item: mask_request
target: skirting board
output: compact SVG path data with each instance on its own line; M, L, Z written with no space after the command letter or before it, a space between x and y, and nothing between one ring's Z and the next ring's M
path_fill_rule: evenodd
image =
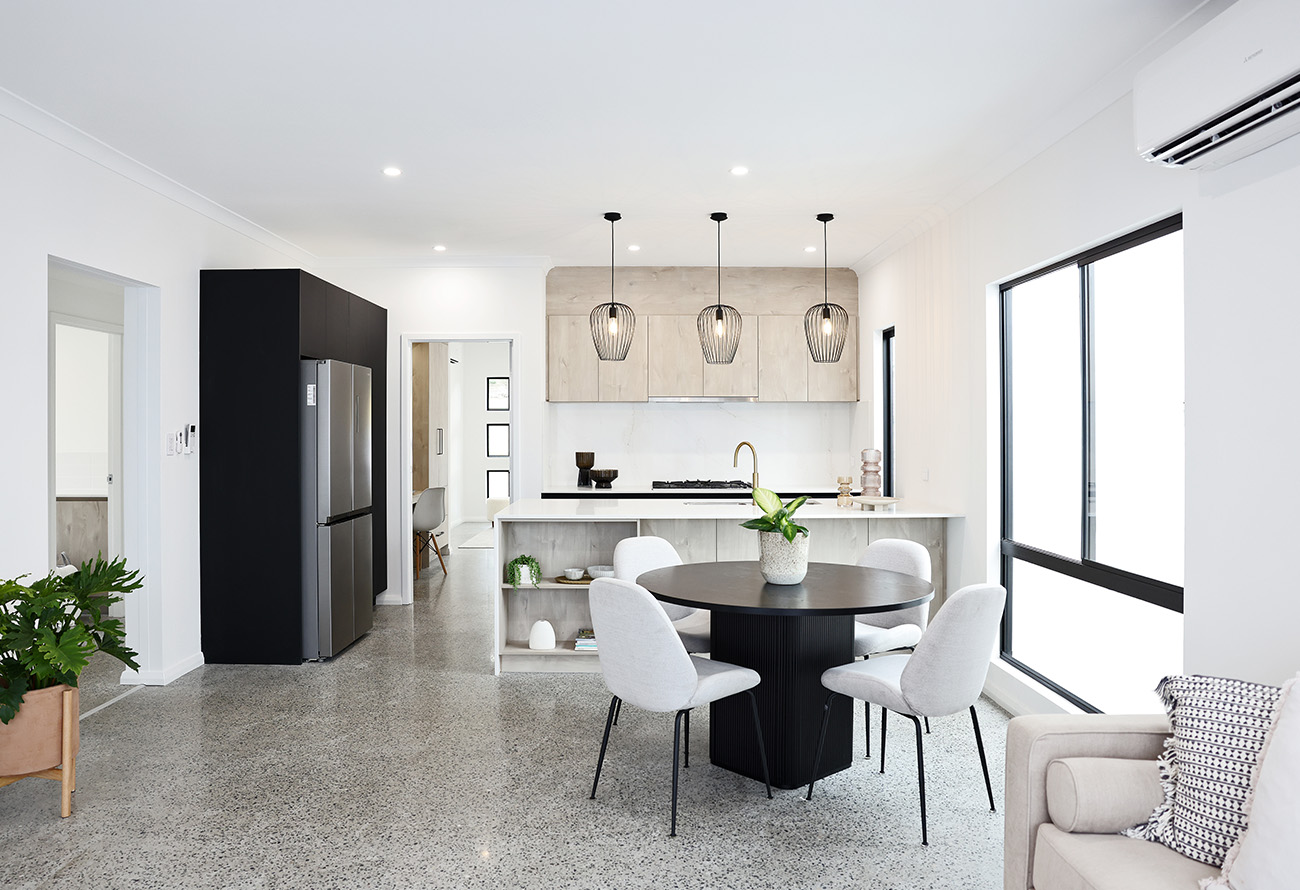
M134 671L127 669L122 672L119 682L124 685L141 685L164 686L204 664L204 658L202 652L197 652L160 671Z

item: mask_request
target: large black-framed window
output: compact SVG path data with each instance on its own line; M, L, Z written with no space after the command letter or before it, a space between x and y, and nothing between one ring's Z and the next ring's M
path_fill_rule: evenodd
M895 328L891 326L882 330L882 495L888 497L895 496L895 407L896 403L895 374Z
M1009 593L1000 642L1002 657L1088 711L1146 709L1144 697L1162 674L1181 670L1183 493L1182 215L1178 215L1011 281L1001 286L1000 325L1002 437L1001 578Z

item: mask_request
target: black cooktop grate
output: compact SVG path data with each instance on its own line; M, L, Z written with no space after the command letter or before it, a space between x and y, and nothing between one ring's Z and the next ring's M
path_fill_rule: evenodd
M739 489L748 490L752 487L751 483L739 480L727 480L723 481L711 480L683 480L679 481L652 481L652 489Z

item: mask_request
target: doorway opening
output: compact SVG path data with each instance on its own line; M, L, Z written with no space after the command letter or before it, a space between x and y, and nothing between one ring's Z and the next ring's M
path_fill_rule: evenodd
M128 645L138 653L139 671L113 669L113 684L163 684L171 678L162 665L160 622L160 453L145 444L160 441L159 409L161 298L156 287L52 256L48 260L48 417L49 565L79 564L102 553L105 558L121 556L143 575L143 586L113 608L125 622Z
M445 488L446 522L434 534L439 546L446 546L455 527L467 522L489 522L495 512L513 500L519 464L518 399L511 394L511 383L517 379L517 356L512 337L501 335L438 337L430 335L403 335L401 339L403 425L402 444L402 492L410 492L411 507L426 488ZM407 604L412 603L417 560L421 560L420 572L442 572L435 557L430 570L424 563L432 549L417 552L413 546L402 560L400 596L380 595L379 604ZM415 532L410 511L402 511L402 540L414 543Z

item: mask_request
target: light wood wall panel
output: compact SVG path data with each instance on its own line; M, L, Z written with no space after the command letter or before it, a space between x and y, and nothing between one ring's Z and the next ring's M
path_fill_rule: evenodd
M634 402L647 400L649 367L647 325L640 318L633 331L632 340L627 357L621 361L602 361L596 358L598 387L598 397L600 401ZM585 323L586 347L592 355L596 355L594 345L591 340L589 320Z
M703 393L703 356L699 343L694 316L677 315L673 316L650 316L646 318L649 341L649 351L654 360L649 363L649 396L697 396Z
M430 422L429 346L427 342L411 344L412 381L412 486L414 491L421 491L429 487Z
M802 317L794 316L764 316L759 319L758 343L759 359L759 400L764 401L807 401L810 358L804 337Z
M592 342L589 321L586 316L550 316L548 320L548 401L597 402L600 394L598 370L599 361Z
M758 330L760 319L757 315L742 319L740 340L734 360L728 364L703 364L703 394L709 396L758 397L759 380ZM697 349L698 345L698 331L697 327Z

